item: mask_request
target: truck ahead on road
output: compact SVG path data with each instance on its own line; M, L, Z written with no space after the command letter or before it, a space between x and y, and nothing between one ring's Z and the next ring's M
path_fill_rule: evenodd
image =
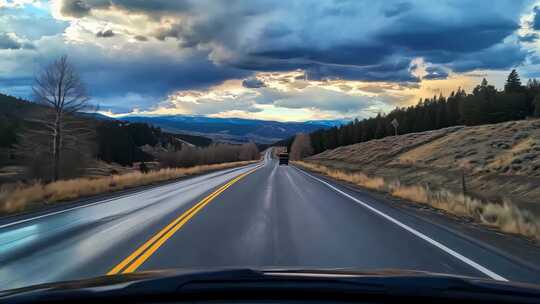
M288 165L289 159L289 154L287 153L282 153L278 154L279 161L279 165Z

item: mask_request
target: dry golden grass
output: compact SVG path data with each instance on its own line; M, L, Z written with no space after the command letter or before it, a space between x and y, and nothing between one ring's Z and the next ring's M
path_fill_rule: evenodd
M473 173L485 174L490 173L502 174L512 176L521 176L540 177L540 120L524 120L486 125L464 127L432 141L428 141L416 147L407 146L404 152L391 159L391 164L412 165L425 166L438 169L447 169L464 168ZM367 155L374 154L365 143L360 149ZM338 152L327 152L328 158Z
M384 179L377 177L373 178L359 172L351 173L341 170L331 168L321 165L303 161L293 161L294 164L315 172L324 174L333 178L355 184L367 188L382 191L386 191L387 186L388 186Z
M347 162L362 166L379 166L393 160L398 156L408 151L417 147L421 147L426 144L437 140L458 131L463 127L451 127L437 130L418 133L413 133L396 136L391 136L346 146L342 146L332 150L328 150L310 157L311 160L319 161L324 160L334 160Z
M61 201L71 200L82 197L115 191L154 183L207 172L246 165L257 161L244 161L240 162L236 162L208 165L203 165L186 168L171 168L154 171L144 174L140 172L134 172L118 175L94 178L82 178L59 181L47 184L43 184L38 182L30 185L21 184L8 186L4 186L0 188L0 214L8 214L25 211L31 209L40 205L53 203Z
M482 223L499 229L505 232L518 234L533 238L540 240L540 219L536 218L531 214L520 210L507 200L501 204L481 201L461 194L457 194L447 190L433 190L426 186L415 185L411 186L407 185L403 185L398 182L390 182L378 177L371 177L359 172L348 172L331 168L321 165L308 162L296 161L295 164L314 172L320 173L339 180L355 184L366 188L389 193L394 196L408 200L429 205L435 208L444 210L452 214L470 217Z

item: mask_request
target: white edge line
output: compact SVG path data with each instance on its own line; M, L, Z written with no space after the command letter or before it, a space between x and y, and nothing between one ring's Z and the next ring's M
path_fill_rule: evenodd
M72 207L49 213L47 213L37 216L19 220L1 225L0 224L0 229L31 221L46 217L71 211L100 204L109 202L110 201L120 199L134 195L139 194L137 193L129 193L131 194L126 194L122 195L112 198L98 201L91 203L85 204L78 206Z
M300 172L324 184L335 191L352 200L380 216L401 227L409 232L435 246L479 271L491 278L495 280L502 281L508 281L507 279L497 274L483 266L475 262L459 253L440 243L434 240L422 233L416 230L386 214L376 209L364 202L346 193L326 182L298 168L292 167Z
M154 190L159 187L171 185L172 184L164 184L166 185L161 185L153 188L140 191L133 193L129 193L121 195L115 197L94 202L60 210L55 212L47 213L41 215L20 220L0 225L0 229L9 227L27 222L33 221L38 219L55 215L83 208L90 207L96 205L106 203L115 200L117 200L132 196L138 195L148 190ZM231 168L234 169L239 169L237 168ZM243 167L238 167L241 168ZM182 181L177 181L180 182Z

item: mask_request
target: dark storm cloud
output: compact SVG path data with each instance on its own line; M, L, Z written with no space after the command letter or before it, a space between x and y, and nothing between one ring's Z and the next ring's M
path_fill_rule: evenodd
M0 33L0 49L18 49L22 47L20 43L16 41L11 37L4 33Z
M429 73L421 78L430 80L441 79L446 79L448 76L448 72L443 69L439 67L437 67L431 66L426 68L426 72Z
M220 83L226 79L247 77L249 73L237 69L225 67L219 67L213 64L203 56L194 56L189 61L181 62L175 62L162 58L148 58L144 61L119 61L110 60L102 62L84 62L84 66L80 67L90 88L101 96L112 96L129 92L155 96L163 96L176 90L202 88Z
M242 85L247 88L257 88L266 87L265 83L261 80L254 77L252 78L250 78L243 80Z
M349 79L411 81L417 80L403 64L408 65L413 58L424 57L425 61L452 66L464 71L482 68L496 68L509 65L490 58L483 58L482 54L502 52L509 57L512 65L524 57L521 47L501 49L505 39L515 33L518 28L520 14L528 2L524 0L478 1L472 2L464 0L430 1L338 1L334 0L279 2L266 0L256 1L241 0L231 1L199 1L87 0L71 1L63 0L63 9L73 16L85 16L92 10L113 9L147 15L153 20L168 20L153 36L160 40L177 39L181 48L195 48L210 49L211 58L216 63L254 71L273 71L305 69L315 78L338 77ZM434 74L427 77L441 77ZM397 61L401 64L388 64Z
M391 6L383 12L386 17L393 17L403 13L413 8L412 4L408 2L401 2L399 3L394 4L396 5Z
M21 68L12 70L8 75L0 72L0 91L15 92L31 92L34 72L46 66L53 60L64 54L68 54L68 59L74 64L87 86L89 94L94 102L98 103L105 109L110 109L116 111L126 111L137 107L147 109L177 90L192 89L200 89L219 84L228 79L237 79L248 78L253 73L226 66L217 66L208 59L208 52L193 52L186 55L187 60L179 60L167 52L160 52L154 49L134 51L128 56L121 50L109 50L105 53L101 47L88 45L84 49L77 44L62 44L63 38L59 36L39 41L37 45L37 49L50 49L46 56L35 56L29 52L22 53L16 61L22 63ZM4 81L1 77L18 80L13 82ZM152 48L152 42L146 43ZM28 95L23 97L32 98ZM54 45L54 49L49 48Z
M97 101L103 110L109 110L116 113L129 112L135 108L146 109L153 107L158 102L178 90L184 90L203 89L220 83L227 79L249 77L248 73L244 71L226 67L218 67L207 60L205 56L196 56L185 62L177 62L171 61L166 58L147 58L143 60L128 60L120 62L114 60L85 62L78 67L91 93L93 100ZM74 62L82 62L74 58Z
M0 92L14 96L22 98L26 98L28 99L32 98L31 93L31 89L30 85L33 83L34 78L30 76L28 77L13 77L12 75L2 76L0 74Z
M300 59L310 63L347 64L349 65L362 66L380 62L393 51L390 48L386 46L371 45L366 47L354 45L345 45L341 46L335 46L324 49L311 49L307 48L287 49L264 52L249 54L258 57L278 59Z
M60 10L61 13L66 16L75 17L79 18L87 15L90 13L91 7L83 0L63 0L62 3Z
M536 6L538 7L534 7L533 12L534 10L534 18L532 24L533 29L536 30L540 30L540 7Z
M403 57L404 58L394 57L388 58L380 57L385 60L375 64L367 64L373 61L364 61L367 63L355 65L351 64L335 64L338 62L347 62L345 58L338 58L339 51L333 54L325 54L324 56L316 57L321 52L307 52L309 56L300 57L302 52L290 51L292 52L275 53L265 57L248 55L235 62L229 62L229 64L241 69L256 71L288 71L298 69L305 70L307 78L311 80L340 79L367 81L419 81L419 79L411 74L410 63L413 58ZM356 63L367 59L357 58ZM381 56L380 54L376 55L372 56ZM331 63L335 59L336 62Z
M158 17L162 14L172 13L176 13L187 10L191 7L190 1L183 0L179 1L163 0L154 0L150 1L146 0L62 0L61 3L60 10L63 15L79 18L89 15L92 10L98 10L117 9L132 12L141 12L150 15L156 15L152 17Z
M533 42L539 39L540 37L537 33L530 33L523 36L519 36L519 41L524 42Z
M411 61L421 56L431 69L424 79L439 79L447 77L450 71L465 72L477 69L504 69L522 63L528 54L520 43L536 40L536 34L520 37L516 34L522 14L531 9L530 0L442 0L438 1L426 0L388 0L384 1L362 0L277 1L265 0L256 1L248 0L220 1L188 0L179 1L161 0L151 1L137 0L62 0L61 12L72 17L98 16L97 10L109 10L146 15L158 30L154 32L137 32L137 27L128 30L135 40L142 42L153 36L152 42L175 40L182 50L204 50L209 58L204 61L200 56L194 62L202 65L201 70L217 76L202 75L190 64L186 64L179 70L165 68L163 75L156 76L162 82L154 86L167 91L176 86L188 87L187 84L197 86L240 75L249 75L256 71L285 71L304 69L309 79L329 79L338 78L350 80L416 82L421 80L412 74ZM150 58L145 64L126 67L137 75L159 74ZM534 29L540 29L539 9L535 8ZM259 85L246 80L244 85L251 86ZM133 77L134 82L140 81L138 77ZM194 73L195 77L188 77L189 73Z
M150 1L146 0L119 0L99 1L86 0L89 2L96 2L96 7L107 7L99 2L108 2L110 7L115 7L124 10L136 12L154 13L159 14L164 13L175 12L176 13L189 10L192 6L190 1L182 0L154 0Z
M311 22L294 29L295 24L287 26L273 26L262 31L260 37L245 51L241 49L236 50L240 55L227 63L248 69L257 70L264 69L269 70L306 69L311 77L316 78L338 77L359 80L418 81L403 64L387 64L396 58L407 66L414 57L424 57L427 62L445 63L459 68L465 71L481 68L490 69L506 68L524 60L524 50L521 46L505 47L504 39L515 33L518 28L519 14L503 13L504 9L491 11L487 6L492 4L484 2L476 8L472 7L469 12L461 1L453 2L455 11L449 9L447 14L454 17L438 16L430 16L422 10L415 11L417 6L424 7L436 6L436 4L425 2L415 6L406 2L390 3L389 8L384 11L384 17L380 16L372 18L381 24L385 17L389 18L388 24L365 34L365 39L361 39L362 22L336 20L336 24L345 23L336 36L332 31L316 33L316 23L330 22L326 16L318 16L314 13L308 18ZM504 58L495 59L483 58L494 53L504 53L508 62L503 62ZM346 44L336 41L336 37L346 36L351 32ZM442 78L447 76L447 72L438 74L429 74L428 78ZM361 9L367 2L357 1L357 9ZM507 1L500 7L513 4Z
M518 24L504 20L495 20L490 24L461 24L453 26L441 25L439 26L411 20L405 20L396 24L391 28L399 30L396 31L390 30L381 35L382 41L412 50L421 51L468 52L484 49L498 43L518 29Z
M115 33L110 29L106 30L103 30L96 33L96 37L103 38L107 38L115 36Z
M417 82L421 80L412 74L411 59L409 58L391 58L378 64L365 66L339 65L333 65L315 64L306 67L306 74L308 79L313 80L336 79L342 78L350 80L371 81L387 81L410 82Z
M5 49L15 50L18 49L34 49L34 47L31 43L25 42L21 42L17 40L13 37L5 33L0 33L0 50Z
M0 76L0 82L2 85L9 86L24 86L29 84L34 78L33 76L23 77L15 77L8 75L6 76Z
M524 49L517 44L499 44L485 50L464 54L454 61L448 64L447 65L456 72L467 72L476 69L488 69L505 70L517 66L525 61L530 52Z
M293 33L293 31L288 27L282 24L278 23L271 23L266 26L263 31L262 36L272 38L279 38Z

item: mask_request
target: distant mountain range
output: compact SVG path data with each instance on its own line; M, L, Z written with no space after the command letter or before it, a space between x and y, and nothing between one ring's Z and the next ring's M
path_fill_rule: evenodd
M328 128L346 123L348 121L340 120L317 120L302 122L284 122L260 120L235 118L216 118L200 116L176 115L168 116L125 116L117 119L132 122L145 122L160 127L167 132L201 135L211 138L215 141L238 143L252 141L263 144L269 144L289 137L301 132L310 132L324 128Z

